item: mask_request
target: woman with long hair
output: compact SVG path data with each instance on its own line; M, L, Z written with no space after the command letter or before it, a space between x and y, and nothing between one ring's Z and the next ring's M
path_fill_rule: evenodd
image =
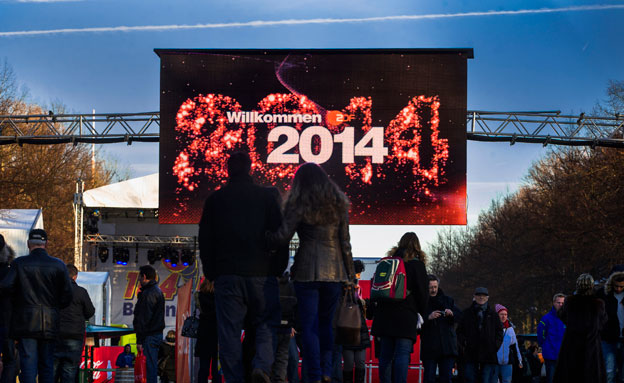
M428 296L428 279L425 264L425 254L421 249L419 240L416 234L412 232L408 232L403 235L398 244L389 251L387 256L403 258L406 275L406 283L408 294L404 300L398 301L383 300L376 302L371 333L376 337L380 337L381 347L379 358L379 377L381 383L405 383L407 379L407 374L413 346L417 339L419 319L425 318Z
M334 339L332 325L335 310L342 291L342 283L352 281L354 277L348 222L349 201L345 195L318 164L306 163L298 168L284 205L284 218L281 226L277 232L268 234L269 243L273 246L282 245L290 240L296 231L299 238L299 244L291 270L291 277L293 281L298 303L298 315L303 347L302 354L306 365L309 382L329 382L332 370L332 352Z

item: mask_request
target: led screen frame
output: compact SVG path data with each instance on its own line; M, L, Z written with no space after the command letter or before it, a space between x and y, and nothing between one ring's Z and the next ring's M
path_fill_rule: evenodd
M226 159L233 150L249 150L253 161L252 175L258 183L276 186L284 194L297 167L305 161L318 162L351 199L350 220L352 224L466 224L466 141L467 59L474 57L471 49L219 50L156 50L161 62L161 103L159 223L198 224L205 198L227 180Z

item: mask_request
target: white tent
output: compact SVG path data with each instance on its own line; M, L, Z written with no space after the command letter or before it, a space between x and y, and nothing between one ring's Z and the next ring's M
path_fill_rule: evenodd
M139 177L89 190L83 193L83 203L85 207L120 208L158 209L158 197L159 177L157 172L143 177Z
M27 255L29 253L27 245L28 235L32 229L43 229L43 218L41 209L0 209L0 233L4 236L5 240L14 250L17 256Z
M89 322L98 325L111 325L111 303L112 293L111 284L108 272L79 272L76 281L78 285L86 289L95 307L94 319Z

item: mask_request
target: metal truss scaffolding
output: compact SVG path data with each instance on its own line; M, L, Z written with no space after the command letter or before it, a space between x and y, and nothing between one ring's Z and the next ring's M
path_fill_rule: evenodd
M607 116L561 115L559 111L536 112L507 112L467 111L467 139L477 141L508 142L512 145L517 142L532 143L540 143L544 145L596 146L624 148L624 115ZM84 114L0 116L0 145L90 143L101 144L125 142L129 145L135 142L158 142L160 134L160 112L109 114Z

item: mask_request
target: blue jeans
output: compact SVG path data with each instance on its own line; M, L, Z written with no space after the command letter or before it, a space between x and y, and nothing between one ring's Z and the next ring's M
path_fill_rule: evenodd
M465 381L467 383L474 383L478 382L477 376L479 372L479 363L473 362L466 362L464 367ZM481 383L491 383L489 382L497 383L495 378L497 370L497 364L483 364L481 372Z
M255 330L255 355L252 362L253 369L260 369L270 375L274 357L273 346L276 326L280 323L280 311L278 282L276 277L244 277L233 275L218 276L215 282L215 298L218 328L219 356L224 377L228 383L243 383L245 379L242 357L242 347L240 339L246 315Z
M331 375L332 379L332 383L342 383L343 379L343 369L342 346L334 343L332 354L332 373Z
M332 360L332 354L334 342L332 323L338 300L342 292L341 284L336 282L293 282L297 297L297 304L302 338L303 356L306 365L308 382L320 381L322 376L332 376L333 365Z
M482 383L497 383L497 379L496 374L498 370L498 364L483 364L482 369L483 369L482 374Z
M381 348L379 358L379 375L380 383L403 383L407 382L407 377L410 360L410 355L413 350L413 340L405 338L381 337Z
M424 383L435 383L436 379L436 367L438 367L439 373L439 383L451 383L452 375L452 371L454 364L454 358L449 356L444 357L440 357L437 359L429 359L421 360L424 368Z
M556 365L556 360L551 360L545 359L544 362L546 374L546 382L549 383L553 383L553 381Z
M81 360L83 345L83 341L75 339L62 339L56 342L54 353L54 371L55 381L65 383L75 383L78 370Z
M498 365L496 370L496 374L495 378L490 382L496 383L498 377L500 383L512 383L513 367L510 363L506 365Z
M20 383L34 383L38 380L38 383L52 383L54 379L54 369L53 360L55 341L51 340L34 339L30 338L24 338L18 341L18 349L20 360L21 371L19 377Z
M157 383L158 369L158 354L159 348L163 338L161 334L152 335L146 336L142 343L143 351L146 358L146 383Z
M616 383L618 375L622 380L622 372L624 369L624 345L620 342L608 342L602 341L601 344L602 346L603 356L605 363L607 379L607 383Z

